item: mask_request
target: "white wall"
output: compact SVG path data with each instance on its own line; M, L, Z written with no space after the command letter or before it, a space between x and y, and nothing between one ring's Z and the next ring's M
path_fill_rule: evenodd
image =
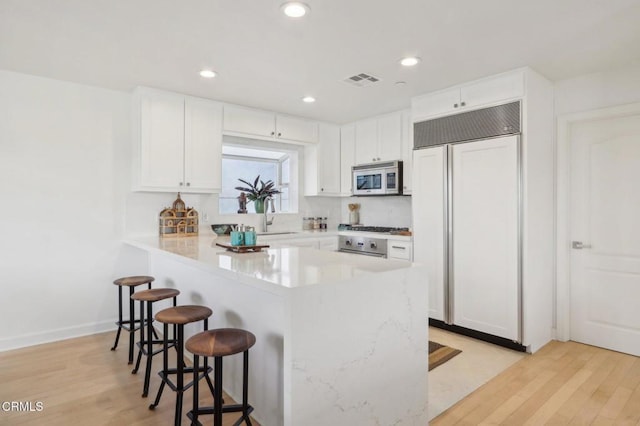
M556 116L575 112L586 111L631 103L640 102L640 60L627 66L610 71L590 74L556 82L555 87L555 110Z
M115 277L134 272L137 261L126 252L120 243L124 228L125 193L122 182L129 177L126 154L130 136L129 128L130 104L129 94L4 71L0 71L0 193L2 198L3 226L0 241L0 310L4 324L0 336L0 350L112 329L116 306L116 287L111 284Z
M0 351L30 345L113 329L117 311L117 289L111 282L119 276L146 273L146 259L120 242L128 234L157 234L157 213L175 200L175 193L131 193L131 95L125 93L0 70L0 193L5 220L0 245L0 314L5 322L0 333ZM278 215L272 230L301 229L303 215L328 216L334 230L340 219L340 199L301 197L299 214ZM208 223L242 222L259 226L260 215L219 216L217 196L183 194L184 201L208 216L208 221L202 220L201 234L211 233Z

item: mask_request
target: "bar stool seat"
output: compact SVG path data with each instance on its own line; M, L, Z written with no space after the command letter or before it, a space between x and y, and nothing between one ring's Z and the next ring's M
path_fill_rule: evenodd
M158 405L164 388L167 384L176 394L176 399L174 423L177 426L181 424L183 395L186 390L197 384L200 379L205 378L212 394L214 393L214 388L208 373L213 371L206 361L203 367L195 366L191 368L186 368L183 361L184 357L184 325L203 320L205 332L208 328L208 319L213 313L209 307L194 305L183 305L164 309L156 313L155 320L163 323L164 337L163 369L159 373L162 380L154 403L150 405L148 409L153 409ZM178 355L176 368L169 368L167 352L168 342L168 326L171 324L177 327L177 333L175 344ZM184 384L184 373L193 373L193 381ZM175 375L175 382L171 380L171 375Z
M129 333L129 353L128 364L133 364L134 334L142 323L143 319L137 320L134 319L134 304L133 300L129 299L129 319L123 319L122 292L123 287L129 287L129 298L133 295L135 287L146 284L151 290L151 283L156 279L151 276L139 275L141 276L129 276L119 278L113 281L113 284L118 286L118 321L115 323L118 327L114 344L110 350L115 351L117 348L122 328Z
M180 294L179 290L171 288L157 288L139 291L134 293L130 298L140 302L140 322L144 321L145 317L145 301L147 310L146 325L147 330L145 338L145 327L142 327L140 333L140 340L138 344L139 349L136 364L131 374L136 374L140 365L141 359L143 354L147 357L142 397L146 397L148 394L153 356L165 350L164 345L159 349L153 350L153 344L163 344L164 340L153 339L152 335L156 334L153 327L152 308L152 304L159 301L173 298L173 305L175 308L177 302L176 298ZM175 346L175 340L171 340L168 347ZM174 338L176 331L174 327Z
M208 357L214 357L214 406L199 408L198 384L194 377L193 394L193 409L186 415L192 420L192 424L200 425L198 415L214 415L214 426L222 426L222 414L230 412L242 412L242 416L233 425L239 425L243 420L247 425L251 425L249 414L254 410L248 403L248 351L256 342L255 335L246 330L230 328L222 328L200 332L188 339L185 346L188 351L194 354L194 370L199 368L199 356L205 357L205 363ZM244 353L243 366L243 404L223 405L222 392L222 361L223 357L241 353Z

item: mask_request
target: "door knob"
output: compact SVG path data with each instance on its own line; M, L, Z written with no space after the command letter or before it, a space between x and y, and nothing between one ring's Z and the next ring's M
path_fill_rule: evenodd
M575 249L587 249L593 247L590 245L584 244L580 241L572 241L572 248Z

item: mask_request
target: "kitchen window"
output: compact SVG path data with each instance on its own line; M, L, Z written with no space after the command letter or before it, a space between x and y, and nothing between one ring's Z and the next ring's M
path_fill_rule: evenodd
M272 180L281 193L274 197L277 212L294 212L295 206L291 199L292 189L292 184L291 180L293 159L298 156L296 152L287 151L264 147L259 148L231 145L223 145L222 154L222 190L219 196L219 214L236 214L239 207L237 196L241 193L234 187L245 186L238 179L253 183L258 174L262 181ZM247 213L255 213L254 203L250 201L247 205Z

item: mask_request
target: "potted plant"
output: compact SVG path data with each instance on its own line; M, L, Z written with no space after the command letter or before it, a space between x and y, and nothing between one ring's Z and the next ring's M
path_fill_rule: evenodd
M234 189L242 191L246 192L247 199L254 202L255 209L256 213L264 213L264 203L266 199L276 194L280 194L281 192L275 188L275 184L273 181L269 180L265 182L260 179L260 175L258 175L253 184L242 179L237 179L246 185L246 187L239 186ZM258 183L260 183L260 187L258 187Z

